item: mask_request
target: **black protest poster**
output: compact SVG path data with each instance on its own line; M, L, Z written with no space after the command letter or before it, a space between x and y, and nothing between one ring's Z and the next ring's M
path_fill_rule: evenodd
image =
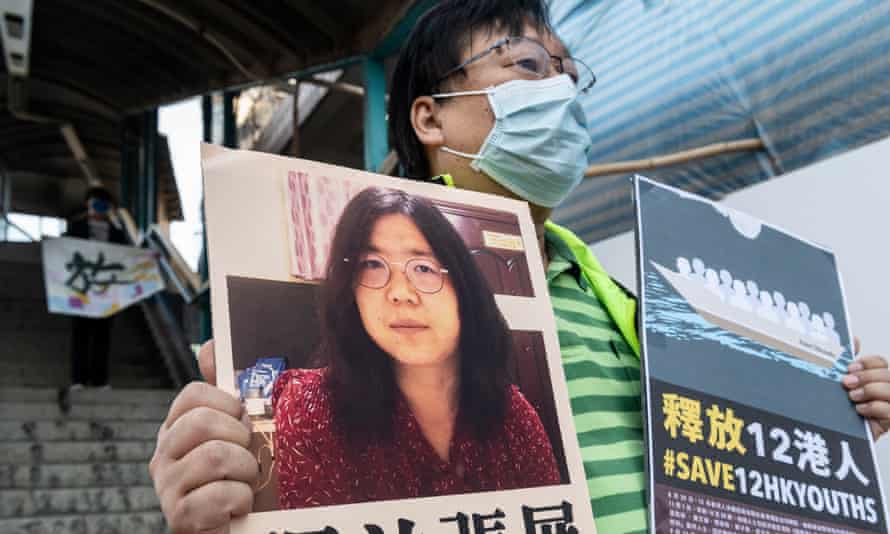
M851 333L836 258L831 251L724 206L637 176L635 186L638 271L644 375L644 394L651 531L657 533L701 533L806 532L855 533L887 532L887 520L871 436L863 419L857 414L840 381L853 358Z

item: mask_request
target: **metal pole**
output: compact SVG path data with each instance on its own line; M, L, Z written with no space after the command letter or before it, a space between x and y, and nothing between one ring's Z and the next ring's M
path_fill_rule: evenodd
M127 135L127 125L125 120L121 129L120 158L119 189L119 199L118 197L119 206L126 209L132 213L129 203L130 194L129 179L129 168L131 155L129 149Z
M223 138L222 143L225 147L232 148L238 148L238 144L236 120L234 104L236 98L240 95L240 91L225 91L223 95Z
M138 222L139 210L135 201L139 196L139 185L140 167L138 137L139 121L138 117L127 117L123 122L121 140L121 169L119 185L120 196L119 201L120 206L128 211Z
M300 126L299 105L300 83L298 81L292 88L293 107L292 116L292 130L291 151L291 155L295 157L300 157L300 134L299 130Z
M364 157L366 170L377 172L387 155L389 150L388 146L386 116L386 76L382 59L373 57L365 58L364 65L365 93L364 126Z
M229 148L237 148L238 142L235 118L234 99L240 93L237 91L227 91L222 94L222 102L218 103L218 95L206 95L202 97L203 135L205 142L220 143ZM210 305L210 290L201 298L200 307L200 341L204 342L212 338L212 315ZM199 261L199 272L203 283L209 279L208 254L208 244L206 238L206 222L204 204L202 199L201 209L202 225L202 251ZM221 139L217 139L214 130L219 131L213 119L221 116L222 122ZM221 114L214 113L221 107Z
M212 143L213 104L211 95L203 95L201 100L202 106L203 141L207 143Z
M0 242L5 242L8 238L8 214L10 209L11 195L11 180L6 170L0 169Z
M133 203L135 210L135 221L140 231L143 232L146 226L145 211L145 197L147 186L147 175L145 171L147 155L144 139L145 138L144 117L137 117L139 124L138 130L139 134L138 165L137 173L136 194Z
M146 156L143 161L144 165L143 172L145 176L145 194L143 199L144 205L143 232L147 232L149 226L157 221L157 166L158 152L157 148L158 126L158 110L154 109L144 112L143 121L143 141Z
M199 301L200 343L207 342L212 336L212 320L210 304L210 292L208 291ZM205 282L209 279L208 256L208 251L206 235L206 223L203 194L202 193L201 210L202 249L199 259L199 272L201 283ZM203 95L202 100L203 140L208 143L213 142L213 99L211 95Z

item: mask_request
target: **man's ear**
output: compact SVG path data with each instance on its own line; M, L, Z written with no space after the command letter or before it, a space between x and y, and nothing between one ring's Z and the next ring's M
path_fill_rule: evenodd
M444 134L439 115L441 108L432 96L421 96L416 98L412 104L410 117L413 129L420 143L428 147L438 147L444 144Z

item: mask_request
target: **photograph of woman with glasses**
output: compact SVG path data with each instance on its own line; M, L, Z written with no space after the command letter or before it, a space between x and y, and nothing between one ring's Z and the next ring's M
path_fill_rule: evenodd
M395 190L369 187L350 200L336 227L320 299L321 344L318 353L320 368L287 370L277 381L273 392L280 509L534 487L561 483L552 448L537 413L510 380L508 370L513 348L510 332L483 277L457 231L428 200Z

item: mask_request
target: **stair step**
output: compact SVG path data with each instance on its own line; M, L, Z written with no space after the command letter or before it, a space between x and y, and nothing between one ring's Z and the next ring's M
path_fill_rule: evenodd
M73 404L68 415L62 412L57 402L0 402L0 420L16 420L20 421L65 419L70 420L94 420L163 421L169 408L164 404L138 404L124 403L92 404Z
M119 487L66 489L0 490L0 517L23 517L39 515L89 513L115 513L153 511L159 510L159 501L152 486L138 486L136 487Z
M146 463L117 462L111 463L46 464L42 465L0 465L0 489L74 488L120 486L150 486L152 483Z
M42 388L69 385L71 376L70 365L67 361L61 362L58 355L59 346L68 346L70 336L66 336L64 340L52 340L48 347L31 347L25 360L17 359L13 362L0 360L0 387L34 386ZM114 388L135 388L146 389L150 388L167 389L171 388L171 382L164 372L160 363L130 364L112 360L110 367L110 382ZM153 348L142 348L139 352L146 353L157 350ZM39 350L48 350L51 356L44 356ZM113 352L111 358L120 356ZM6 339L0 334L0 339ZM9 350L4 345L4 351Z
M111 402L130 404L158 404L169 405L175 396L177 392L169 389L148 389L140 388L136 389L128 388L105 390L90 388L69 392L69 398L72 404L102 404ZM0 402L58 402L59 389L54 388L36 388L2 387L0 391Z
M0 531L4 534L58 534L62 533L79 534L160 534L168 532L163 516L160 512L144 512L131 514L96 514L53 516L38 518L14 519L0 519Z
M24 442L0 443L0 456L5 464L17 464L32 465L56 463L133 462L149 461L155 446L155 441L137 441L89 442L82 442L62 442L30 443Z
M99 441L122 440L155 440L161 421L142 422L138 421L68 421L64 420L46 421L0 421L0 442L33 441L47 442L64 441Z

